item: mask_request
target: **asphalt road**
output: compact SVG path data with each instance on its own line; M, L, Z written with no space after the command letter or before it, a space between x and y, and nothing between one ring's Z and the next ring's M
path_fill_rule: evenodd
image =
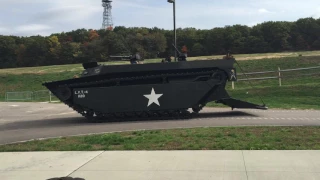
M91 123L68 107L63 104L35 103L8 103L2 102L0 105L0 144L4 144L29 140L36 139L66 136L111 132L151 129L189 128L196 127L238 126L320 126L320 111L312 110L235 110L233 111L229 108L205 108L196 118L185 120L138 121L103 123Z

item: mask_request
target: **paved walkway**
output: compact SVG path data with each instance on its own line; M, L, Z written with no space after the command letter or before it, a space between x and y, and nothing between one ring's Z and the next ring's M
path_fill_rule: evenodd
M0 180L44 180L52 178L66 177L81 178L87 180L100 180L104 179L117 180L123 179L128 180L165 180L169 179L180 180L206 180L210 179L237 180L276 180L280 179L297 180L320 180L320 151L105 151L98 151L94 152L54 152L0 153Z

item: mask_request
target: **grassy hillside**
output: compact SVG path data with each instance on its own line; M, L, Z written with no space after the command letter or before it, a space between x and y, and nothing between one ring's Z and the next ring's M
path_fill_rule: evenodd
M317 69L287 72L281 72L282 80L282 85L280 88L278 79L266 80L239 81L235 83L235 89L231 89L231 83L228 83L227 89L232 97L260 104L262 104L259 95L269 108L283 108L316 109L320 109L320 68ZM272 71L276 71L279 67L282 69L290 69L307 67L320 66L320 57L316 56L317 57L293 57L266 59L261 60L243 61L239 62L240 66L247 72ZM265 77L278 77L278 72L259 75L248 75L248 78ZM246 76L238 76L239 79L246 79ZM236 64L236 68L240 69Z
M66 72L64 71L72 72L76 73L81 71L83 69L82 68L81 64L73 64L71 65L64 65L46 66L36 67L18 68L14 68L0 69L0 75L7 74L38 74L57 73ZM301 52L279 53L273 53L251 54L243 54L233 55L238 61L257 60L269 59L272 60L277 60L280 58L288 57L292 57L295 58L300 56L298 55L302 55L303 57L318 56L320 57L320 51L306 51L305 52ZM190 61L197 60L202 59L200 60L216 59L220 59L225 55L218 55L216 56L211 56L189 57L188 60ZM129 62L122 61L124 62L106 62L100 64L129 64ZM151 60L145 60L145 63L152 63L159 62L162 60L160 59L153 59ZM265 65L257 61L254 61L257 63L261 65L261 69L265 69ZM272 64L275 63L272 61L268 61ZM291 65L295 67L294 63Z
M235 83L235 89L231 89L231 83L228 83L227 88L228 92L235 98L246 100L261 104L258 94L262 97L266 104L271 108L307 108L320 109L320 86L319 75L307 76L299 77L300 74L307 74L320 73L318 68L314 70L304 71L299 71L283 73L285 77L292 76L282 80L282 87L279 87L277 79L273 80L268 80L250 81L254 88L251 87L248 81L240 81ZM67 65L40 67L8 69L0 69L0 101L4 100L5 92L12 91L27 91L46 90L41 84L46 81L53 81L71 78L82 71L82 67L80 63L73 65ZM235 54L235 59L244 59L238 62L244 71L249 72L264 71L277 70L279 66L282 69L298 68L303 67L320 66L320 52L314 51L316 52L305 52L305 55L299 57L296 52L295 56L287 54L288 57L274 58L267 58L256 60L260 57L271 57L272 55L265 54L251 55L246 58L243 54L239 57ZM157 60L146 60L146 63L151 63L161 61L156 59ZM277 72L272 74L260 75L258 76L277 76ZM239 74L241 73L240 68L236 65ZM257 59L255 60L244 60L247 58ZM310 56L315 54L319 53L319 56ZM285 54L275 54L281 56L285 56ZM256 77L250 74L249 78ZM208 104L210 107L217 104ZM243 76L239 76L238 78L246 78ZM127 62L119 62L123 64Z
M274 58L272 59L287 57L296 57L301 55L302 56L320 56L320 51L299 51L295 52L291 52L273 53L269 53L251 54L238 54L232 55L236 57L236 59L241 61L244 60L252 60L267 59ZM202 59L210 59L214 58L215 59L220 58L224 55L217 55L215 56L208 56L194 57L190 57L189 60Z

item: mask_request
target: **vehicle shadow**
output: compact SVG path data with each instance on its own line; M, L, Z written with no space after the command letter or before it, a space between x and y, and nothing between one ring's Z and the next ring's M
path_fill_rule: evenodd
M139 119L135 118L129 119L118 119L112 120L108 119L104 119L97 121L93 121L80 116L78 117L72 117L54 118L39 120L30 120L18 121L4 124L0 125L0 131L13 130L22 129L45 128L73 127L80 126L98 126L102 124L117 124L140 123L148 123L161 122L184 121L192 121L210 119L214 120L218 120L222 118L243 117L256 117L256 115L244 112L238 111L227 111L225 112L206 112L195 114L190 118L184 119L156 119L158 118L152 119Z
M206 112L200 113L194 116L194 117L203 119L212 118L214 119L219 118L237 117L258 117L257 115L245 112L239 111L228 111L224 112Z
M46 180L86 180L82 178L77 178L67 177L60 177L56 178L51 178Z

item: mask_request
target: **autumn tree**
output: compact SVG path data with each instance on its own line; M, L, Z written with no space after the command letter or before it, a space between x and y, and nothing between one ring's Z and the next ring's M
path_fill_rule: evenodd
M98 39L99 37L99 33L98 35L97 31L93 30L91 30L89 34L89 40L90 42Z
M63 63L59 55L61 50L61 46L59 40L57 36L52 36L48 38L47 43L48 41L49 55L50 59L52 62L52 64L59 64Z

